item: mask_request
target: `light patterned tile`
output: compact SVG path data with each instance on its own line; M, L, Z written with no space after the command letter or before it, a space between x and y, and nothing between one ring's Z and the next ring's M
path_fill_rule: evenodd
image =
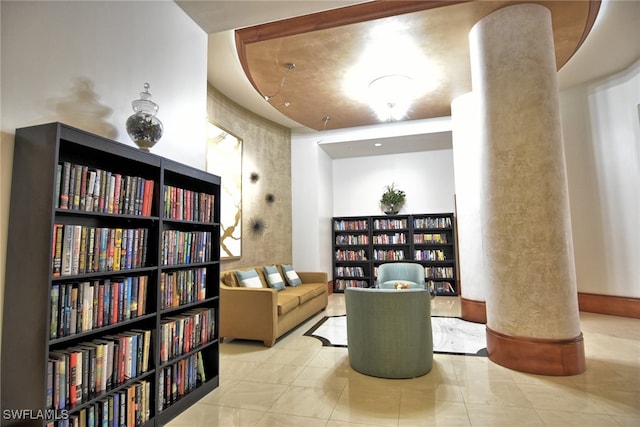
M537 410L539 415L548 427L619 427L619 424L610 415L596 414L591 414L579 412L556 411L544 410Z
M334 389L341 391L345 386L348 381L349 376L349 372L336 368L328 368L322 367L308 366L303 368L302 372L296 377L292 384L296 386Z
M382 425L378 424L373 424L355 423L343 421L333 420L329 420L326 425L326 427L379 427Z
M595 413L606 414L604 407L591 397L584 391L569 387L553 384L540 385L528 384L519 384L518 386L534 408L544 410L556 410L574 412Z
M528 426L545 426L545 423L537 413L535 409L527 408L499 406L480 404L466 404L472 427L473 426L499 427Z
M465 403L461 402L443 401L432 395L431 396L418 393L413 394L407 393L403 393L400 407L399 422L399 427L428 427L426 426L462 427L471 426Z
M259 382L275 384L282 384L287 385L291 384L303 369L303 367L295 366L284 364L277 364L268 362L264 362L251 371L245 378L250 381L255 382Z
M255 426L265 412L243 409L217 406L198 403L194 405L178 417L169 423L166 427L209 427L215 425L229 427L244 427Z
M465 402L471 404L480 405L509 406L527 408L531 408L532 405L516 383L512 381L492 380L488 381L467 381L466 384L461 386L462 394Z
M613 415L612 418L617 422L620 427L637 427L638 425L638 417L632 416L617 415Z
M352 379L350 381L342 392L334 410L330 417L331 420L344 421L355 423L360 423L390 426L397 427L399 414L401 394L399 386L386 388L374 381L362 381L355 387ZM370 385L368 388L366 384Z
M199 402L216 405L255 410L258 411L267 411L278 399L286 389L286 385L262 383L258 382L240 381L222 390L218 393L210 393Z
M326 423L326 419L295 416L273 413L266 413L254 427L325 427Z
M269 410L269 412L309 417L328 419L337 403L342 390L327 388L328 389L290 386L280 397Z

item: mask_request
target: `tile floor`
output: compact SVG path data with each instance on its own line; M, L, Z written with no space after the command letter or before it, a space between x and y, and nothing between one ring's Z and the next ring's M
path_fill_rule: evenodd
M588 370L580 375L568 377L547 377L516 372L492 363L488 358L435 354L433 371L423 377L405 380L378 379L357 373L350 368L346 348L322 347L320 340L302 335L324 315L339 315L345 312L343 294L333 294L325 311L282 338L270 349L257 342L233 340L221 344L220 369L220 386L170 423L167 427L242 426L271 427L462 426L640 426L640 320L586 313L580 313ZM437 315L459 315L459 303L456 297L436 297L432 302L432 314Z

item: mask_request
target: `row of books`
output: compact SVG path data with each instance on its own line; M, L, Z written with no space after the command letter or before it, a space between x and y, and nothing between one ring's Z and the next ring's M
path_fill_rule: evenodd
M203 301L206 297L206 268L196 268L198 269L181 270L161 273L160 290L161 306L163 309L168 308L178 307L182 305L198 301Z
M349 287L355 287L364 288L368 287L368 282L363 280L336 280L335 282L334 289L339 290L343 290Z
M146 264L147 242L149 230L144 228L121 228L93 227L69 224L54 224L53 228L52 267L52 273L54 277L75 275L92 272L117 271L142 267Z
M425 261L446 261L446 255L444 251L440 250L415 250L415 259Z
M428 234L414 234L414 244L447 244L448 242L447 234L443 233L437 234L432 234L426 233Z
M122 334L104 336L103 338L81 343L63 350L50 351L47 366L47 407L56 410L67 409L85 401L92 399L105 392L114 385L120 384L145 372L149 369L149 361L151 345L151 330L133 330Z
M140 177L121 174L68 162L63 162L57 165L56 186L56 208L79 211L150 216L154 189L154 181Z
M147 381L139 381L96 402L91 404L75 413L69 415L68 412L64 412L65 416L56 421L49 422L46 427L135 427L143 425L150 419L152 390L151 383Z
M446 295L448 294L453 295L457 294L452 284L446 281L428 281L427 286L432 289L438 294L442 294Z
M160 329L160 362L166 362L174 358L189 352L193 349L210 341L215 338L215 308L198 308L184 312L179 315L165 318L161 320Z
M164 200L163 217L171 219L204 222L213 222L215 206L214 208L215 195L185 189L167 185L164 185Z
M375 230L398 229L407 229L407 219L375 219L373 222L373 227Z
M54 283L51 288L50 309L50 335L52 339L63 337L87 331L142 316L146 313L146 305L148 282L148 276L135 276L131 277L114 278L74 283Z
M336 276L345 276L360 277L364 277L364 269L361 267L349 267L339 266L337 267L336 268Z
M355 230L368 230L368 220L335 220L334 223L334 228L336 231Z
M373 260L382 260L387 261L385 260L400 261L406 259L405 254L403 250L385 250L375 249L373 252Z
M454 278L454 267L425 267L425 274L427 278Z
M337 261L360 261L367 260L367 254L365 250L337 250L335 258Z
M365 245L369 243L369 236L366 234L357 234L353 235L351 234L345 235L339 234L341 235L336 235L336 245Z
M210 261L212 256L212 234L208 231L192 231L166 230L162 232L162 265L171 265L197 263Z
M373 244L387 244L385 245L394 244L404 244L407 242L406 233L396 233L392 235L390 234L381 234L373 236Z
M194 354L162 369L159 376L159 383L158 412L166 408L207 380L203 360L202 352L198 352Z
M422 218L414 218L414 228L428 229L441 228L451 228L452 225L450 217L426 217Z

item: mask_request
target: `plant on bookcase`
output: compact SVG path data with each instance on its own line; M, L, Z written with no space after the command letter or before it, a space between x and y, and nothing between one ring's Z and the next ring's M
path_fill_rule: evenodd
M380 200L380 206L384 213L390 215L397 214L404 204L406 196L405 192L395 187L395 182L390 185L385 186L385 190Z

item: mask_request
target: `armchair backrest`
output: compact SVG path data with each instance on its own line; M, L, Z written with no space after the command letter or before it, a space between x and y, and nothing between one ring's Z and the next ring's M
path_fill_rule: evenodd
M347 319L348 352L351 366L357 371L369 375L386 378L409 378L423 375L432 369L433 349L430 310L430 295L426 289L402 289L345 288L345 299Z
M423 288L425 287L425 273L424 268L421 264L411 263L398 262L394 263L387 263L379 265L377 269L378 288L393 288L393 282L398 281L404 281L414 283L412 287Z

